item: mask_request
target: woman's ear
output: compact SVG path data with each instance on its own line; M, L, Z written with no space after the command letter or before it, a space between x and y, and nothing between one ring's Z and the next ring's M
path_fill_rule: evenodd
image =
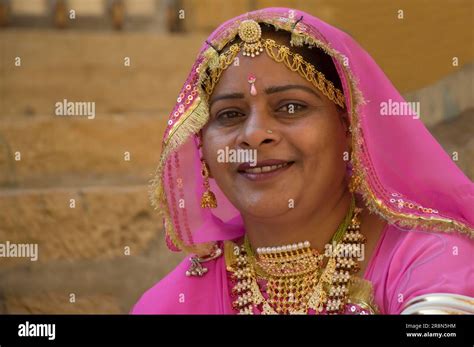
M345 131L346 143L350 154L352 151L352 135L350 123L348 115L346 110L338 108L339 115L343 126Z
M343 125L347 136L350 135L350 124L348 116L347 111L338 107L338 111L341 122Z
M204 136L202 128L196 135L198 138L198 150L200 150L201 159L205 161L206 163L208 173L208 177L210 178L214 178L210 169L209 164L207 164L205 156L204 141Z

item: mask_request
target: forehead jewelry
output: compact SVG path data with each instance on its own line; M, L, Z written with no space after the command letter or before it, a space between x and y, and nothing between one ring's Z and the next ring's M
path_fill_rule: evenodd
M261 39L262 32L260 25L256 21L252 20L243 20L239 26L238 33L239 36L244 43L243 48L243 55L253 57L258 56L263 50Z
M255 96L257 95L257 91L255 85L256 78L255 75L251 74L248 77L248 82L251 86L250 90L250 94L253 96Z
M295 53L288 47L284 45L276 43L274 39L263 39L260 24L253 20L244 20L239 25L238 32L241 42L237 42L231 45L228 50L221 54L215 55L216 49L212 48L212 53L210 53L205 64L208 69L205 69L200 72L200 79L202 79L204 90L207 96L211 95L223 71L227 69L234 61L235 58L241 51L244 56L252 58L259 56L261 52L265 52L269 58L278 63L283 63L292 71L296 71L333 102L345 109L345 98L343 92L324 76L322 72L318 71L314 65L304 60L300 54Z

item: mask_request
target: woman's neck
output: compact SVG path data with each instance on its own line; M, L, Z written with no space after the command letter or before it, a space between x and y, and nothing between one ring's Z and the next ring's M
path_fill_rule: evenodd
M303 212L296 209L291 209L285 214L272 218L257 218L253 216L243 216L246 232L251 245L254 250L259 247L270 247L291 244L306 241L311 242L311 247L322 252L326 244L329 243L332 237L348 212L351 202L351 194L346 188L339 194L335 194L334 198L325 200L317 210Z

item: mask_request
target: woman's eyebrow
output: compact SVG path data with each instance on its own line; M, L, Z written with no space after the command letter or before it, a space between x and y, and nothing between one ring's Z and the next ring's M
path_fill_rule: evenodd
M238 92L234 93L223 94L212 97L211 101L210 99L209 107L211 107L213 103L219 100L230 99L242 99L244 98L244 94L242 93L236 93Z
M312 94L320 99L322 99L320 95L313 89L304 85L300 85L290 84L291 85L273 86L268 87L264 90L266 94L272 94L280 92L289 91L287 90L297 89L305 91ZM210 108L214 102L221 100L230 99L243 99L245 94L236 92L232 93L224 94L213 96L209 104Z
M265 89L265 93L267 94L271 94L285 91L293 89L297 89L305 91L312 94L320 99L322 99L320 95L313 89L309 87L303 85L299 85L291 84L289 85L275 86L271 86Z

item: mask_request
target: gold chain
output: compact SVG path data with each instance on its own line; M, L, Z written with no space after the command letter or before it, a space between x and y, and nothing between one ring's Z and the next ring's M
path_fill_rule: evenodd
M276 62L283 63L292 71L298 72L304 78L312 84L330 100L343 108L345 107L345 99L341 90L335 87L331 81L327 80L323 73L317 70L314 65L304 60L301 54L293 53L288 46L277 44L275 40L269 39L261 39L259 43L270 58ZM242 50L242 43L236 43L231 45L229 49L217 57L218 61L213 67L209 66L209 76L203 82L204 90L208 96L210 96L218 82L222 73L234 62L237 55Z

